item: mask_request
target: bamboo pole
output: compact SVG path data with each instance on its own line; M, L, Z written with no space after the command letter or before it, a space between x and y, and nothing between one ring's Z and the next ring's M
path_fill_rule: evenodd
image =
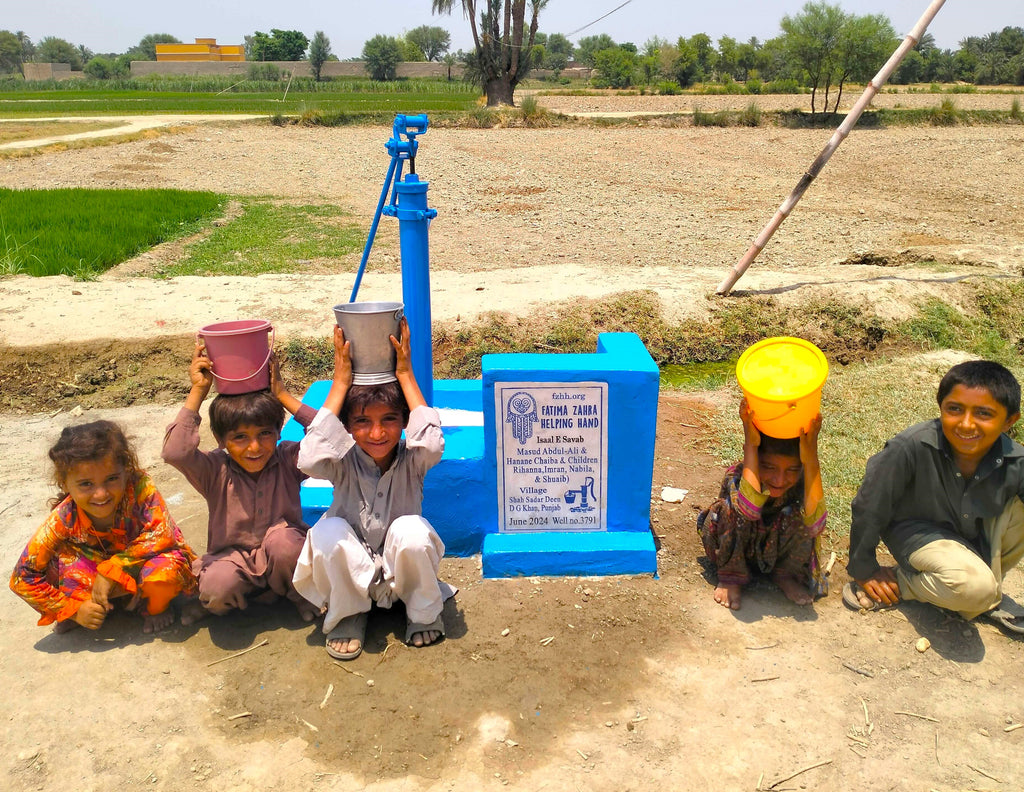
M946 0L932 0L930 5L904 40L865 88L862 94L824 148L770 221L762 230L745 254L733 267L717 288L716 294L727 295L793 209L812 182L818 175L834 152L849 133L866 107L889 78L909 50L917 44L932 20Z

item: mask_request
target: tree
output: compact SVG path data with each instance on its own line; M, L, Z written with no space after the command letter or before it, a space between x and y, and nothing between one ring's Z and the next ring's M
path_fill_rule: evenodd
M422 25L406 33L406 39L417 46L425 60L441 62L444 54L448 52L451 42L451 36L445 29L437 26Z
M458 57L454 54L449 52L443 56L442 61L445 65L447 69L447 77L448 81L452 81L452 68L458 61Z
M138 44L131 48L128 52L132 60L145 61L156 61L156 53L155 46L158 44L170 44L181 43L179 39L170 34L164 33L156 33L152 34L148 34L142 38Z
M365 62L367 70L373 80L382 81L395 80L397 64L401 61L401 47L399 42L395 37L378 34L365 43L362 52L362 58Z
M845 81L850 80L865 83L873 77L898 45L899 40L892 24L886 16L880 15L848 16L841 30L835 59L836 71L834 78L837 90L833 112L837 112Z
M329 58L331 54L331 47L329 38L325 35L323 31L316 31L309 45L309 56L308 58L315 81L319 82L321 79L321 70L323 65Z
M113 76L115 67L113 61L103 56L96 56L91 58L84 68L85 73L94 79L103 80L108 79Z
M487 105L514 104L514 91L519 82L527 75L538 26L539 14L549 0L461 0L460 4L465 16L469 19L474 43L474 50L466 59L467 74L481 85L487 97ZM432 0L433 13L451 13L456 0ZM478 1L480 6L479 19L476 14ZM529 24L526 16L528 8L530 13Z
M601 34L584 37L579 40L575 48L577 61L593 69L596 64L596 53L599 51L613 48L617 46L613 39L607 34Z
M418 45L409 40L405 37L395 37L400 49L400 61L411 62L423 62L427 60Z
M702 81L712 78L716 66L717 54L711 39L707 34L699 33L690 37L688 41L696 53L696 66L697 70L696 79Z
M615 47L599 51L595 55L595 66L599 73L594 82L599 87L625 88L632 85L633 79L637 64L637 59L634 53L623 47Z
M741 68L739 64L739 43L730 36L721 36L718 41L718 49L717 70L720 75L728 75L737 80L742 80L746 78L746 70Z
M698 72L698 57L696 49L689 40L680 37L675 47L665 49L665 54L671 54L672 60L668 69L669 75L683 88L690 86L695 82Z
M550 70L557 73L566 67L573 54L574 47L567 37L562 34L547 34L540 32L535 35L534 56L531 60L532 67Z
M556 33L548 36L545 45L545 57L542 67L558 72L565 68L574 55L574 46L564 34Z
M257 31L250 37L246 37L247 54L248 60L261 61L297 61L302 60L309 42L308 38L299 31L289 30L271 29L270 35Z
M784 15L780 23L783 33L783 43L789 58L806 72L812 91L812 116L816 111L816 98L818 90L824 86L826 104L835 66L834 59L843 26L848 18L839 6L833 6L823 2L807 2L796 16Z
M22 61L22 47L21 42L17 35L6 30L0 31L0 73L11 73L19 71Z
M916 48L907 52L894 73L891 79L891 83L904 85L922 82L924 79L926 65L924 56Z
M83 68L79 50L68 41L54 37L46 37L40 41L36 49L36 61L46 63L68 63L72 70L79 71Z
M15 35L18 37L21 44L22 53L21 58L21 63L29 62L32 60L35 54L36 48L28 35L23 31L16 31Z

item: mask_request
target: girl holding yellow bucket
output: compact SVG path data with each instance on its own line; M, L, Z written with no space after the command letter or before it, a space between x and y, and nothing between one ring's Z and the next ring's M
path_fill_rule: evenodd
M740 608L742 590L755 573L768 574L790 600L799 605L810 604L815 596L827 594L827 584L821 572L818 555L820 538L827 524L817 445L821 425L820 396L828 368L824 356L814 345L796 338L771 338L750 347L738 361L737 376L745 395L739 411L744 433L743 459L726 472L718 499L698 515L697 526L707 556L719 576L713 599L733 611Z

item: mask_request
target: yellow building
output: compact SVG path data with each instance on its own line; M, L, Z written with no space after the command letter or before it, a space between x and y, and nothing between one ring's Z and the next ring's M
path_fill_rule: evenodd
M157 61L245 61L244 45L218 45L215 38L196 38L194 44L155 44Z

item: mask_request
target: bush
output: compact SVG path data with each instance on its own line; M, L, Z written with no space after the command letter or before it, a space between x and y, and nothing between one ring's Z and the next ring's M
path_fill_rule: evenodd
M107 58L100 56L95 56L84 66L84 72L93 79L102 80L108 79L114 75L115 69L113 61Z
M754 102L750 102L745 109L740 112L737 120L739 125L751 127L757 127L761 125L762 121L762 112L759 106Z
M547 116L547 111L538 105L536 97L532 95L527 95L521 99L519 106L519 112L524 122L528 125L535 124Z
M930 121L933 126L952 126L958 124L962 119L962 112L957 108L955 103L952 99L944 98L939 107L933 108L930 112Z
M1022 113L1020 101L1018 98L1014 98L1011 105L1009 116L1012 120L1019 121L1024 121L1024 116Z
M748 94L753 94L757 95L762 93L763 85L762 81L756 77L749 77L745 84L746 90Z
M778 79L764 84L762 93L769 94L795 94L802 93L801 87L796 79L788 78L790 79Z
M656 88L658 93L662 95L677 95L681 93L682 89L678 82L670 80L657 82Z
M281 77L281 71L279 67L272 63L261 62L263 63L253 63L248 68L247 75L247 79L251 81L279 81Z
M698 105L693 109L693 122L694 126L702 126L725 127L732 125L732 117L730 112L725 110L709 113L704 112Z

